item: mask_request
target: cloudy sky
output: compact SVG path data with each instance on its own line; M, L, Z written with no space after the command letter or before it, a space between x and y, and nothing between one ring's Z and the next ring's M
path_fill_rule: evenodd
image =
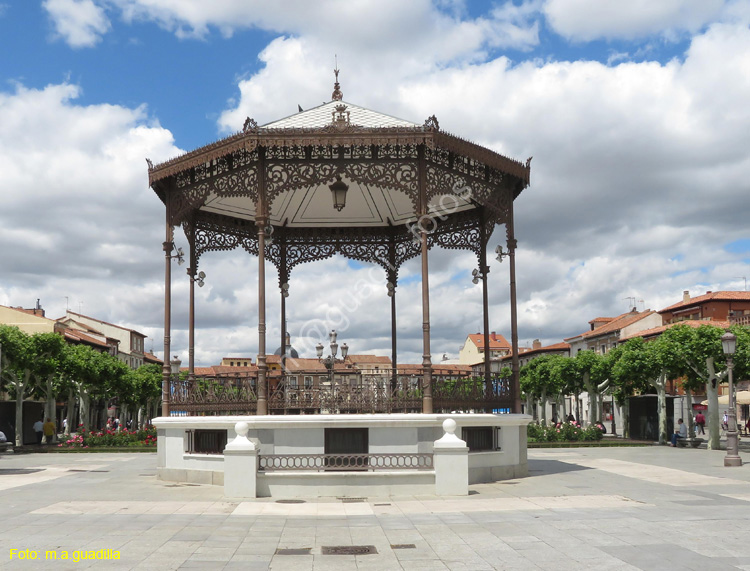
M148 186L146 156L156 163L238 131L248 115L262 124L330 100L336 54L344 100L418 123L435 113L444 129L521 161L532 155L532 183L515 202L520 344L553 343L586 330L592 317L618 315L631 307L660 309L681 299L682 291L744 290L750 269L750 6L747 0L524 0L490 2L451 0L283 0L276 2L247 0L0 0L0 304L31 307L38 297L51 318L69 309L143 331L157 354L163 341L163 206ZM336 327L353 353L389 353L389 305L382 271L334 259L294 270L287 304L290 330L301 353L311 356L316 332ZM201 267L209 276L197 297L197 363L216 364L222 356L254 356L257 352L257 261L238 251L204 255ZM467 333L481 330L481 289L471 283L472 255L435 251L431 257L432 361L456 354ZM400 362L421 362L421 316L417 262L404 267L397 296ZM490 275L491 329L510 337L507 264L493 261ZM187 276L174 266L173 351L187 361ZM278 294L269 299L269 349L279 346ZM268 287L277 292L275 269L268 267ZM502 243L505 230L497 228L491 244ZM188 244L178 229L177 246Z

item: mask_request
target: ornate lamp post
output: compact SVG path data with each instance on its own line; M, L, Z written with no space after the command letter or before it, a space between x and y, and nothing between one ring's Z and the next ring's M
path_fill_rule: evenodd
M334 329L329 334L331 354L327 357L323 359L323 354L324 348L323 344L319 342L316 347L317 357L325 366L328 371L331 389L333 392L334 384L333 373L339 346L336 340L338 335ZM345 342L341 347L342 362L345 359L348 353L348 347Z
M738 453L738 438L733 379L733 356L736 350L736 337L732 332L728 332L721 336L723 351L726 356L727 360L729 387L729 404L727 440L727 452L724 461L725 467L732 466L742 466L742 461Z

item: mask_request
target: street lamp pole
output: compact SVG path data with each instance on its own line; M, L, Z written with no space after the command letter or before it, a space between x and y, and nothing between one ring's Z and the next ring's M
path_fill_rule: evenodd
M727 332L721 338L723 351L727 358L727 362L729 389L729 406L726 455L724 459L724 467L742 466L742 462L738 452L738 437L735 400L734 396L733 373L733 356L736 350L736 337L732 332Z
M324 348L323 344L319 342L316 346L316 351L318 359L322 361L328 371L331 390L335 403L334 369L339 346L337 342L337 333L334 329L329 333L330 345L330 355L323 360L323 354ZM346 343L343 343L341 347L342 360L345 359L348 353L348 347Z

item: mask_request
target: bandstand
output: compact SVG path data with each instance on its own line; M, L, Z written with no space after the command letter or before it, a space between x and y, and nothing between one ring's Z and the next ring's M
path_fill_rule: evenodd
M518 429L513 441L523 448L521 464L525 466L525 423L522 415L477 414L505 409L520 413L513 201L529 183L530 160L523 164L441 130L434 115L418 125L343 101L337 73L331 102L261 126L249 117L240 132L156 166L149 162L149 183L166 207L165 270L165 320L162 418L155 422L165 449L167 433L181 436L180 445L189 454L190 419L229 432L239 418L250 424L245 432L261 454L279 450L263 438L272 422L294 424L291 412L307 417L294 426L371 427L397 417L406 432L394 438L413 454L427 453L447 416L439 413L471 412L471 421L459 419L458 426L499 426L498 416ZM341 387L334 380L311 387L292 387L285 384L285 355L279 374L269 374L267 359L265 263L268 259L277 269L281 310L281 348L286 346L286 298L293 292L292 271L298 265L338 255L382 267L385 279L384 295L391 297L392 367L388 380ZM481 280L483 289L484 354L490 356L486 250L495 226L505 225L507 250L498 247L498 258L507 258L510 277L510 306L513 359L511 379L492 378L488 358L483 379L434 379L430 348L429 251L434 247L472 251L476 256L475 281ZM206 378L194 373L194 292L201 257L210 251L241 249L258 258L258 368L246 375ZM421 258L422 373L416 385L400 378L397 365L396 306L399 267L411 258ZM189 358L187 378L181 378L170 369L171 267L175 258L174 229L181 225L189 246ZM162 477L184 479L185 462L169 463L178 453L160 450ZM310 441L305 451L323 452L322 444ZM410 419L420 422L420 437L408 427ZM503 476L485 470L474 481ZM214 472L215 458L198 470ZM330 472L330 457L321 465ZM239 431L236 443L246 435Z

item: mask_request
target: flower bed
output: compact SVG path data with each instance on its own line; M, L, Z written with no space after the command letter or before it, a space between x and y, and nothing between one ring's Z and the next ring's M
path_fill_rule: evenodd
M72 435L66 440L57 445L58 447L67 448L114 447L122 448L125 447L156 447L156 428L149 428L144 430L126 430L128 429L114 430L108 429L100 431L89 431L82 429L77 433Z
M584 428L576 423L567 423L545 426L534 424L529 424L527 429L528 441L532 443L549 442L589 442L598 441L602 439L604 432L597 426L591 426Z

